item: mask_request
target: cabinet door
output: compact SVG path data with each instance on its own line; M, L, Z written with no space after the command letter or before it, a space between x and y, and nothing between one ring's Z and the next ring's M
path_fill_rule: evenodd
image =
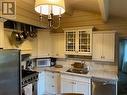
M61 80L61 93L73 93L74 85L72 80L63 78Z
M55 86L54 77L52 73L50 72L46 72L46 82L45 80L46 84L46 93L49 94L55 94Z
M106 61L114 61L114 57L115 53L114 55L115 51L114 48L115 50L115 34L113 33L107 33L109 34L104 34L103 38L104 36L103 41L103 55L102 53L103 57L103 60Z
M103 34L93 34L93 48L92 59L95 60L102 60L101 57L102 59L102 55L103 41Z
M52 47L52 56L58 58L64 58L65 57L64 54L64 33L53 33L52 36L52 44L53 42Z
M45 88L45 72L43 72L39 73L39 75L37 85L37 95L43 95L44 94L46 89Z
M59 85L58 87L59 83L58 85L59 81L58 83L59 79L59 74L58 73L46 72L46 80L45 78L46 82L45 80L46 84L46 93L49 94L55 94L59 92Z
M78 51L79 53L87 55L87 54L90 55L91 53L91 33L83 30L77 32L79 33L78 36L79 34L78 41L79 39L78 46Z
M68 53L73 54L76 50L76 32L74 31L70 32L72 31L68 32L65 32L65 42L66 40L65 45L65 52Z
M77 83L76 81L76 87L75 85L76 89L74 92L76 93L80 93L86 95L92 95L90 94L91 90L90 87L91 89L91 87L89 83L82 82L78 81Z
M49 31L45 30L42 31L41 29L38 33L38 57L50 57L51 55L51 35Z

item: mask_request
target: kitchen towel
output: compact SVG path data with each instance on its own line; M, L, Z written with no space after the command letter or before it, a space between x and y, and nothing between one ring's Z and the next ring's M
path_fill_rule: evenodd
M32 84L28 84L28 85L24 87L24 94L27 95L32 95Z

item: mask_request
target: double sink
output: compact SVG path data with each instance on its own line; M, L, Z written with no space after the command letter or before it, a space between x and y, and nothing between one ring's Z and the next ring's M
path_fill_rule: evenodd
M71 68L66 71L67 72L68 72L80 74L87 74L88 72L88 70L84 69L79 69Z
M75 62L77 63L72 64L72 68L69 69L65 72L68 72L80 74L87 74L88 73L88 69L86 65L84 67L84 64L79 63Z

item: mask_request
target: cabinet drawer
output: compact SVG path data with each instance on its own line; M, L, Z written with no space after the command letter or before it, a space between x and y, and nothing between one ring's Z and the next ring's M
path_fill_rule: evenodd
M61 74L61 78L68 79L76 81L86 82L87 83L91 83L91 78L88 78L84 76L77 76L66 74Z

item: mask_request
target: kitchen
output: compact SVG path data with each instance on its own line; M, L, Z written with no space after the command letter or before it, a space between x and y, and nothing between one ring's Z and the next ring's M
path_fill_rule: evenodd
M36 90L34 94L37 95L71 95L105 95L126 95L126 69L122 66L126 66L126 57L124 58L126 50L126 25L127 27L126 19L127 15L125 11L120 10L125 10L126 6L126 1L119 2L119 0L107 2L110 0L89 0L91 1L75 0L71 1L69 0L65 0L65 7L66 9L64 14L55 17L56 24L54 27L52 23L52 15L49 15L50 19L46 16L38 14L35 10L35 0L12 0L15 4L15 15L12 16L8 15L8 16L1 13L0 20L0 48L7 49L20 49L22 57L25 56L25 58L21 63L23 69L29 69L29 71L34 70L35 80L31 80L37 85L31 87L31 83L27 82L22 90L27 95L31 95L32 89ZM50 67L50 62L56 65L54 66ZM25 30L25 36L22 41L22 35L24 35ZM9 0L1 0L3 1L10 2ZM125 48L123 52L121 48ZM124 82L120 79L125 79ZM50 28L46 26L50 25ZM20 80L24 83L23 80L23 79ZM16 38L17 36L21 38ZM0 95L5 95L4 93ZM118 6L121 4L122 6Z

